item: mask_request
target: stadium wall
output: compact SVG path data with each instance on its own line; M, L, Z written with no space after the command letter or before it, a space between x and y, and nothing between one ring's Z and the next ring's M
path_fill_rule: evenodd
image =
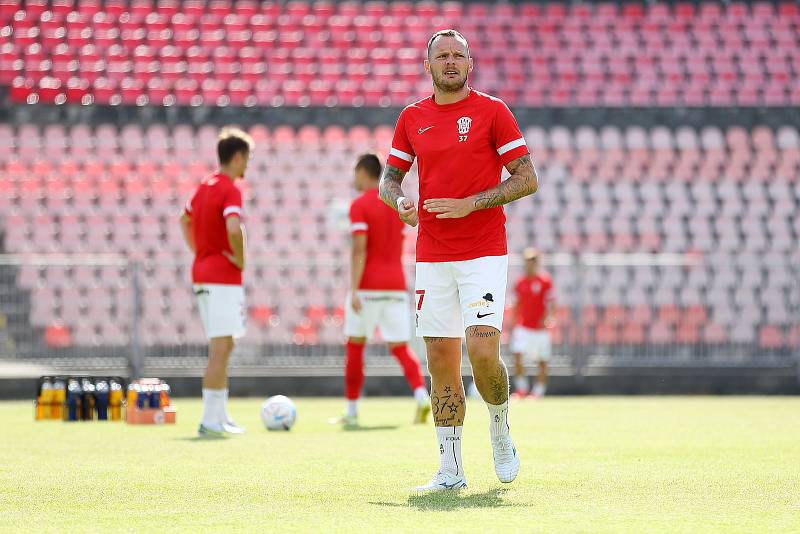
M582 378L563 374L554 369L547 395L800 395L800 379L795 368L781 368L767 369L760 367L728 369L695 367L670 367L666 368L621 368L592 370L591 374ZM264 397L275 394L284 394L292 396L343 396L343 380L341 376L301 376L295 375L268 375L234 376L230 378L230 393L236 397ZM365 396L370 397L410 395L404 378L398 374L368 374L365 383ZM0 377L0 400L33 400L37 386L37 377ZM172 376L167 374L158 376L169 383L175 397L198 397L201 392L201 376Z

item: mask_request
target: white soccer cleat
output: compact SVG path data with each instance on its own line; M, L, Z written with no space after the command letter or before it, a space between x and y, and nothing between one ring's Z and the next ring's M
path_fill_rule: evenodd
M356 415L351 416L346 414L339 417L331 418L328 420L329 424L336 425L340 425L344 428L354 428L358 427L358 419Z
M236 435L240 435L246 432L245 428L238 425L232 420L228 419L222 426L224 431L229 434Z
M426 402L422 404L418 404L416 410L413 422L415 424L425 424L429 415L431 411L431 406L430 402Z
M466 478L462 475L453 475L439 471L428 484L416 487L415 490L419 492L431 491L433 492L438 491L459 490L467 487Z
M502 483L511 483L516 477L520 468L520 460L509 433L496 438L492 439L493 456L495 465L495 471L498 478Z
M201 423L198 428L198 437L205 439L222 439L226 438L224 430L220 424L220 426L212 425L207 426Z

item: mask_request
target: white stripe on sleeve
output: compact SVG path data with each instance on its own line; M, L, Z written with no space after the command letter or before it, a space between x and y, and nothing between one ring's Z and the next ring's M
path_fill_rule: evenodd
M185 205L185 209L186 213L191 213L192 211L191 200L187 200L186 204Z
M518 147L527 145L523 137L518 139L510 142L498 148L497 151L498 155L502 155L507 152Z
M359 231L364 231L368 230L368 226L367 223L363 222L355 222L357 223L352 223L350 227L352 232Z
M229 206L223 210L223 217L227 217L228 215L233 214L241 215L241 208L238 206Z
M405 152L399 150L393 147L390 150L389 154L392 155L409 162L413 162L414 157L411 155Z

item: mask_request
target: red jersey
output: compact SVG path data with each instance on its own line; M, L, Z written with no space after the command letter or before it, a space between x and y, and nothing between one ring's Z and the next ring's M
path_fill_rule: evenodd
M517 320L519 325L527 328L536 329L541 329L545 328L544 322L546 315L548 303L554 298L552 292L553 287L551 278L548 273L542 271L531 277L524 276L516 283L515 290L520 313Z
M406 288L402 264L403 222L398 218L397 213L379 198L377 187L366 191L353 201L350 208L351 234L367 234L366 263L358 290L405 290Z
M440 262L466 260L487 256L506 255L507 251L504 209L500 207L475 211L466 217L457 219L437 219L435 214L422 209L423 200L434 198L463 198L497 186L500 182L503 165L530 153L515 118L502 100L472 89L466 98L456 103L443 105L437 104L432 96L408 106L400 113L387 163L407 172L417 157L419 172L419 227L417 245L417 262Z
M192 270L193 283L209 283L233 285L242 285L242 272L223 255L224 251L231 252L225 221L230 216L242 216L242 194L231 178L218 172L202 182L190 201L185 205L185 213L192 219L192 231L196 252Z

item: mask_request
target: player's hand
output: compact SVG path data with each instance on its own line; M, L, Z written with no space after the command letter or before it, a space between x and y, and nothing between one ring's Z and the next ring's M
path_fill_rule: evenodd
M436 219L453 218L464 218L475 210L474 201L469 198L456 199L448 198L439 198L435 199L426 199L423 204L423 208L430 213L436 213Z
M417 209L413 201L403 197L404 198L398 200L398 210L400 219L406 224L413 227L416 227L418 223L418 214Z
M234 255L227 251L223 251L223 255L235 266L242 272L244 268L244 259L240 260L235 257Z
M360 299L358 295L354 292L351 297L351 306L353 310L357 313L360 313L362 308L362 304Z

